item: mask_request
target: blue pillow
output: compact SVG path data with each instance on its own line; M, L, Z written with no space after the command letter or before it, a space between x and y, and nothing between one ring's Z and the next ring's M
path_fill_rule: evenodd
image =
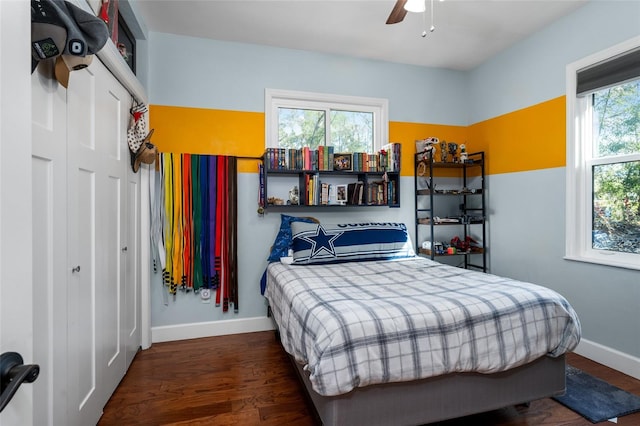
M268 260L270 262L279 262L281 257L287 257L289 249L291 248L292 240L291 222L318 223L317 219L310 217L298 217L281 214L281 223L280 228L272 247Z
M307 264L392 259L416 256L411 242L405 223L363 223L341 224L320 224L294 223L291 225L293 234L293 264Z

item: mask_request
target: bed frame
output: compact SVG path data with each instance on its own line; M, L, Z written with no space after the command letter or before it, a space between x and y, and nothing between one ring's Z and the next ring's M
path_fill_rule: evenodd
M565 393L565 358L563 354L559 358L543 357L528 364L503 372L491 374L465 373L445 375L411 382L393 383L358 388L347 394L330 397L321 396L313 390L306 371L291 357L292 364L315 410L316 421L325 426L342 425L417 425L445 420L530 402L539 399Z

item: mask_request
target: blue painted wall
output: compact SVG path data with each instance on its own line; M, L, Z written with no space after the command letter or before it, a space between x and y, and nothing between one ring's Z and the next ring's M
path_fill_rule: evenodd
M192 38L151 32L148 41L149 62L148 85L151 104L260 112L264 112L264 88L272 88L389 98L391 121L466 126L559 97L565 93L565 67L570 62L640 34L640 1L593 1L495 57L468 73L426 68L277 48ZM549 286L561 292L575 305L583 323L585 338L636 358L640 357L640 271L564 261L564 167L488 176L490 215L490 255L492 272ZM261 219L255 213L256 186L254 174L242 174L240 184L246 190L239 202L239 246L241 265L241 317L264 316L267 307L257 291L257 281L266 263L255 259L265 259L279 224L279 214L269 214ZM152 326L159 326L226 319L219 312L192 299L178 298L164 306L161 286L158 279L152 285ZM413 178L403 178L402 208L358 212L346 217L329 214L316 215L323 221L353 220L353 216L363 220L399 220L413 224ZM540 123L540 137L544 138L544 123Z

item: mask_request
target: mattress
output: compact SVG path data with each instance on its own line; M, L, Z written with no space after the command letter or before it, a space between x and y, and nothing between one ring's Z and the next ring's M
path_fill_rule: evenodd
M283 347L308 373L313 390L323 396L344 395L355 388L384 383L405 382L459 372L493 373L511 369L545 356L557 357L575 348L580 340L580 324L576 313L564 297L548 288L499 276L448 266L419 256L390 261L375 261L312 265L289 265L274 262L268 266L266 296L279 329Z

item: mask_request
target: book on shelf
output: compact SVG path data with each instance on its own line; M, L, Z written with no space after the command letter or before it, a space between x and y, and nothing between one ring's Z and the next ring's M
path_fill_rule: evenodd
M334 146L327 145L312 149L307 146L299 149L289 148L266 148L265 167L269 170L329 171L334 171ZM390 143L383 146L381 150L375 153L359 152L348 153L351 157L351 167L346 170L357 172L398 172L400 168L400 143Z
M363 204L364 184L361 180L356 182L352 182L347 185L347 204L354 205L359 205Z
M320 204L323 205L328 205L329 203L329 184L325 182L321 182L321 187Z
M382 158L385 164L383 164L385 170L395 172L400 170L400 160L401 144L392 142L383 146L382 149L385 153Z

